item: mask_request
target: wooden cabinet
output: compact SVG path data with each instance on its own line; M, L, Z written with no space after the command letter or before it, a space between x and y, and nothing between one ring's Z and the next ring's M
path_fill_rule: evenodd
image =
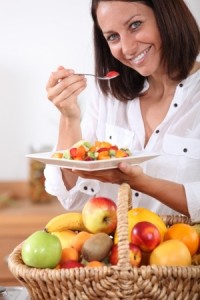
M21 285L14 277L7 267L7 257L17 245L21 243L24 239L37 230L43 229L45 225L50 219L58 214L66 212L57 199L52 199L51 202L34 204L29 200L16 200L16 204L12 207L6 208L0 210L0 285L6 286Z

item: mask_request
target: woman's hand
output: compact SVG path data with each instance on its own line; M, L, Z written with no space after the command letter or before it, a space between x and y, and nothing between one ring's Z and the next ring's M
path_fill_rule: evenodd
M87 172L83 171L73 170L73 172L81 177L98 180L104 182L116 184L121 184L125 182L129 184L132 189L148 195L156 199L180 213L189 216L189 214L186 197L184 186L181 184L162 179L152 177L145 174L140 166L136 165L130 165L123 162L119 164L117 169Z
M136 166L132 166L125 163L120 163L118 167L119 168L114 169L95 171L87 171L73 170L73 173L83 178L92 179L98 180L102 182L106 182L116 184L121 184L125 182L129 184L133 187L135 182L136 183L141 180L142 176L144 175L143 171L141 167L137 165Z
M86 81L85 76L75 75L73 70L66 69L63 67L59 67L56 71L52 73L49 79L46 87L48 99L55 105L64 117L71 118L80 118L80 109L77 100L77 96L85 89L86 85Z

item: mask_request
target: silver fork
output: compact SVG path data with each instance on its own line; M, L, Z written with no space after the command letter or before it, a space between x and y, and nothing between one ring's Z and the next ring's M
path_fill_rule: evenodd
M76 75L91 76L101 80L110 80L115 78L119 76L120 74L118 72L113 71L109 72L107 72L109 73L104 76L97 76L93 74L83 73L76 73Z

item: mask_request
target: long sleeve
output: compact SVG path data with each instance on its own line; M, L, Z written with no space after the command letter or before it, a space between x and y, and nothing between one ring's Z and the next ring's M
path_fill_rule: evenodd
M168 112L164 119L155 130L149 140L147 145L144 148L144 140L145 134L143 121L141 116L140 101L138 98L126 103L121 102L115 99L95 95L90 98L87 104L87 108L83 118L81 126L83 139L93 142L97 140L104 141L109 141L113 144L129 148L133 155L137 152L154 153L159 153L158 157L148 161L142 165L144 172L150 176L176 182L184 185L187 201L188 209L192 221L200 221L200 128L200 70L184 80L177 86L176 91ZM87 180L79 178L76 184L71 190L67 190L62 180L62 175L58 167L47 165L45 171L46 180L45 184L47 192L56 196L66 209L81 209L83 203L93 195L98 195L110 197L117 202L117 193L119 186L107 183L100 182L93 180ZM145 207L150 209L159 214L177 214L177 212L164 205L156 199L137 191L132 191L133 195L133 207Z

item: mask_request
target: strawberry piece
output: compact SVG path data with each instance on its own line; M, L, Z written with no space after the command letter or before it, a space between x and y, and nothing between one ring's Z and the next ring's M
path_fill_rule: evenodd
M118 150L118 146L114 145L109 148L113 150Z
M119 74L119 72L115 71L111 71L109 72L104 76L110 78L120 75Z
M96 151L98 152L101 153L99 152L109 151L110 148L109 148L104 147L100 148Z
M77 148L71 148L70 151L70 155L73 160L76 156L77 154Z

